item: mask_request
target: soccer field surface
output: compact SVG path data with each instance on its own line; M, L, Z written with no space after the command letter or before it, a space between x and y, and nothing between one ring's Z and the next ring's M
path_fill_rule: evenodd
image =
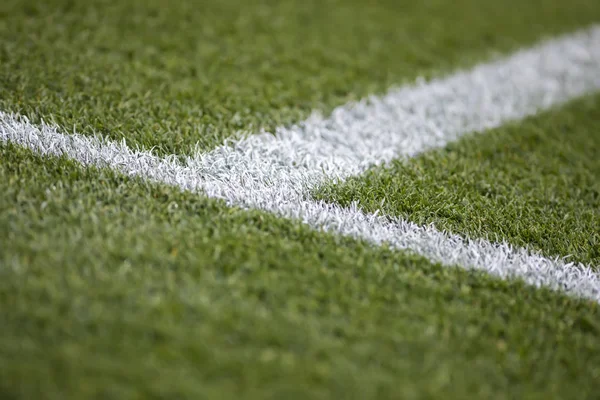
M8 399L129 398L249 399L596 398L600 389L600 3L587 0L533 0L319 1L49 0L6 0L0 4L0 395Z

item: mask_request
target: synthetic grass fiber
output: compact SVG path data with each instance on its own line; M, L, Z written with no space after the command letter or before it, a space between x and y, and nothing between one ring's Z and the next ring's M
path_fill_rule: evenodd
M108 171L84 169L65 159L41 159L13 146L1 145L0 150L0 239L2 244L0 289L0 389L6 398L221 398L452 398L477 397L592 398L597 391L600 374L600 305L463 270L432 265L421 259L314 232L297 223L285 222L266 214L227 208L219 203L173 189L123 178Z
M325 112L336 106L423 76L438 75L519 48L551 35L568 32L600 20L600 8L595 1L519 0L434 0L412 1L380 0L367 3L356 0L288 0L284 1L190 0L47 0L3 0L0 4L0 110L23 114L37 121L55 122L69 132L96 133L115 139L125 138L130 147L154 148L160 154L191 153L194 148L208 150L240 131L272 130L277 126L300 121L315 109Z
M375 169L338 185L332 184L320 189L315 196L344 205L356 202L370 213L379 209L383 214L401 216L421 225L433 223L439 229L461 234L468 237L483 237L495 242L505 241L520 247L528 246L549 256L568 256L573 260L600 267L600 156L600 136L598 129L600 118L600 96L596 95L574 102L565 107L479 135L472 135L441 150L428 152L416 158L396 161L382 168Z
M0 159L0 398L13 399L331 399L509 399L595 399L600 391L600 304L474 271L439 265L411 254L315 230L298 221L283 220L265 212L240 209L201 195L123 175L107 168L85 167L66 157L40 156L17 145L1 142ZM163 155L210 151L227 139L300 122L314 111L327 114L335 107L423 77L439 76L494 58L538 41L600 21L600 2L545 0L304 1L162 0L5 0L0 3L0 110L55 124L66 133L97 134ZM528 119L467 137L444 148L375 168L346 182L323 185L313 196L342 206L357 203L362 209L391 218L398 216L465 236L529 247L551 257L566 257L600 267L600 134L600 96L590 96Z
M59 126L45 124L33 125L25 118L0 112L0 141L21 145L41 155L65 156L84 165L111 168L126 175L173 186L223 200L229 205L263 210L285 218L301 221L315 229L352 237L377 245L385 243L398 250L408 250L444 265L483 270L503 279L517 278L537 287L543 286L600 302L600 275L588 267L530 253L525 249L495 244L484 239L469 240L425 226L362 211L353 206L345 207L310 198L310 192L321 183L363 172L371 164L389 161L401 155L410 156L444 145L474 131L489 129L536 114L566 101L600 89L600 26L595 26L555 38L505 57L447 77L390 91L384 96L336 108L328 118L314 116L300 125L279 128L276 135L264 133L219 146L210 152L189 157L173 156L162 157L128 148L124 142L116 143L101 138L64 134Z

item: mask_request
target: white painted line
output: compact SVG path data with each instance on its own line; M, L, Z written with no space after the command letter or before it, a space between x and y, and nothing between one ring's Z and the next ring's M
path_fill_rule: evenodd
M394 90L385 96L338 108L328 119L315 115L300 125L277 130L276 135L264 133L226 144L206 154L198 154L180 163L174 156L160 158L148 152L131 150L125 144L77 135L64 135L55 127L44 124L37 127L21 117L0 113L0 141L19 143L41 154L65 155L83 164L114 168L125 174L180 187L184 190L200 191L233 205L264 210L288 218L300 220L315 228L350 236L378 244L386 242L396 248L411 251L443 264L479 269L504 278L520 278L532 285L541 286L600 301L600 275L585 266L547 258L526 250L480 240L467 240L426 227L420 227L406 221L367 214L355 207L346 208L310 199L310 191L322 183L360 173L370 166L388 161L395 157L407 157L443 145L473 131L480 131L522 118L582 95L600 90L600 26L553 40L503 59L442 79Z

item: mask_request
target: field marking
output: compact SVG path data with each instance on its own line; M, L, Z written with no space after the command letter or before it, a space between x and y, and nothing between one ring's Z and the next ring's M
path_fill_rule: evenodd
M355 206L347 208L311 199L310 192L323 183L361 173L370 166L384 163L396 157L409 157L455 140L467 133L496 127L508 121L521 119L588 93L600 90L600 25L582 31L557 38L499 60L451 76L390 91L387 95L337 108L328 119L315 114L302 124L277 130L275 135L265 133L229 142L206 154L197 154L182 161L174 156L160 158L146 151L132 150L124 144L98 138L62 134L57 127L45 124L33 125L26 118L0 112L0 141L18 143L43 155L65 155L83 164L113 168L125 174L204 193L211 197L225 200L230 205L259 209L284 217L302 221L314 228L366 240L375 244L387 243L397 249L408 250L444 265L484 270L501 278L519 278L532 285L546 287L600 302L600 275L585 265L570 263L560 259L550 259L524 249L513 248L505 243L496 244L480 239L471 240L438 231L432 226L421 227L405 220L364 213Z

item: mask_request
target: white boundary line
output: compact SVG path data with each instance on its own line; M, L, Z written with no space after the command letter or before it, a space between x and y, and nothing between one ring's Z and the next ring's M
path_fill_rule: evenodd
M586 266L548 258L524 249L516 249L504 243L496 244L480 239L472 240L437 231L433 226L421 227L404 220L364 213L355 206L347 208L310 199L310 191L322 183L361 173L370 166L387 162L395 157L409 157L432 148L443 146L467 133L492 128L512 120L517 120L582 95L600 90L600 25L552 40L498 61L480 65L469 71L460 72L449 77L394 90L382 98L372 97L366 101L337 108L328 119L315 114L301 125L278 129L275 135L264 133L226 144L206 154L198 154L181 162L174 156L161 158L145 151L135 151L120 143L98 138L62 134L57 127L46 125L34 126L25 118L0 112L0 141L18 143L43 155L65 155L83 164L113 168L125 174L205 193L209 196L225 200L230 205L260 209L288 218L300 220L314 228L362 239L375 244L388 243L393 247L411 251L439 263L483 270L503 278L519 278L532 285L541 286L600 301L600 275Z

